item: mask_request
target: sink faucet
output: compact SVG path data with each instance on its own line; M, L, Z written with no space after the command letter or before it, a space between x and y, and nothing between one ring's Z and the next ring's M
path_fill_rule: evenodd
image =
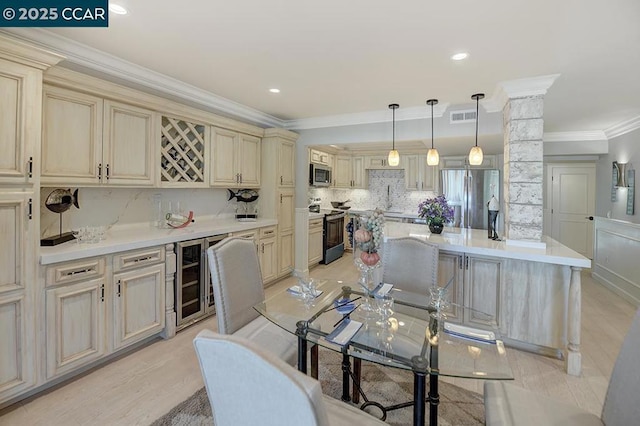
M391 210L392 206L391 200L390 197L390 185L387 185L387 189L386 204L386 209L387 211Z

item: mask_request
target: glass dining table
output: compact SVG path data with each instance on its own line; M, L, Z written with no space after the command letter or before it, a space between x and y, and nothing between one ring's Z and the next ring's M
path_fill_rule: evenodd
M322 280L317 284L318 295L310 302L289 291L281 291L254 307L258 312L277 325L298 337L298 370L307 374L307 349L311 344L343 353L343 401L349 401L349 379L354 377L354 384L360 392L359 373L354 376L349 359L370 361L381 365L413 371L414 378L414 399L410 402L391 407L385 407L365 399L362 409L373 404L382 410L384 419L387 410L413 406L413 425L425 425L426 404L429 404L429 425L436 426L439 399L438 376L478 379L509 380L513 379L504 345L500 338L496 321L490 316L472 309L450 304L444 312L437 312L432 306L430 296L393 289L385 296L393 299L393 306L381 304L382 313L374 311L381 299L370 296L358 284L336 280ZM357 330L352 336L343 332L348 329ZM427 375L429 379L429 394L425 393Z

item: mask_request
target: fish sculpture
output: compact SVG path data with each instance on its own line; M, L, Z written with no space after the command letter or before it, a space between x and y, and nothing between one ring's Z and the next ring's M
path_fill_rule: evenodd
M71 189L56 189L50 193L45 202L45 206L51 211L57 213L62 213L68 210L72 205L79 209L78 196L78 188L72 194Z
M252 189L241 189L235 192L228 188L229 194L228 201L234 198L238 201L247 203L252 202L258 199L259 195L257 191Z

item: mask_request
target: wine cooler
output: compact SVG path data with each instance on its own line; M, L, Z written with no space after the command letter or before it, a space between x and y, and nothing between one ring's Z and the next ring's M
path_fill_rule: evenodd
M177 329L179 330L215 313L214 297L210 273L207 262L206 253L207 248L226 238L228 234L224 234L206 238L176 243L177 265L175 295L175 307L177 319Z

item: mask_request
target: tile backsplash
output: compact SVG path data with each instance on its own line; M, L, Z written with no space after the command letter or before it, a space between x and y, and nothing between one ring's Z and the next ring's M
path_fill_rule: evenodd
M330 201L340 201L351 200L348 204L355 210L371 210L377 208L388 211L394 211L417 214L417 207L420 201L437 195L432 191L406 191L405 186L405 170L367 170L368 176L368 189L345 189L323 188L310 188L308 194L310 198L321 198L321 209L332 209Z

